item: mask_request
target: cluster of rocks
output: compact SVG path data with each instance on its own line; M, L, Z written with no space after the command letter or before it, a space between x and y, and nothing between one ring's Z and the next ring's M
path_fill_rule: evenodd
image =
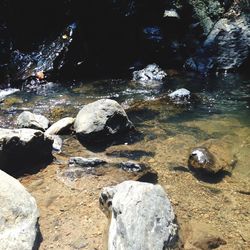
M79 112L75 118L66 117L51 125L46 117L26 111L20 114L17 119L17 129L0 129L0 155L1 169L8 172L17 170L8 167L30 163L45 162L52 159L52 152L53 148L60 152L62 143L58 142L59 135L66 135L75 133L81 143L97 143L103 140L112 140L117 136L121 136L134 128L125 111L117 102L109 99L103 99L86 105ZM101 193L99 199L100 207L110 220L108 243L108 249L174 249L178 243L178 226L172 206L167 195L161 186L145 182L133 181L126 181L115 186L104 188ZM39 242L38 210L35 200L22 186L19 182L0 170L0 197L4 205L0 207L0 231L1 246L7 249L37 249ZM188 167L194 172L198 171L204 174L215 175L228 168L234 163L230 159L231 153L222 155L219 151L220 143L214 140L210 140L191 150L188 160ZM71 157L68 162L68 167L65 172L72 181L87 173L92 173L97 168L110 163L106 160L95 158ZM143 172L146 168L145 164L129 161L119 163L118 167L125 171L134 173ZM181 89L169 94L169 98L178 104L191 101L191 93L185 89Z
M14 171L28 163L37 163L52 161L52 149L61 152L62 140L58 135L66 135L71 133L75 133L78 139L83 143L96 143L101 141L110 140L117 136L134 129L134 127L123 109L116 101L108 99L102 99L84 106L79 112L76 118L66 117L49 126L50 122L46 117L26 111L20 114L17 120L18 129L0 129L0 152L1 168L8 172ZM13 169L9 169L11 165Z

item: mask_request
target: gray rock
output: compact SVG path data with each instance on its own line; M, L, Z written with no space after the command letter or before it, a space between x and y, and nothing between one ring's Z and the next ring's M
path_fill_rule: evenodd
M92 158L76 157L71 157L69 160L69 167L84 167L82 168L89 167L94 167L102 165L107 163L107 162L101 159L96 158Z
M116 101L108 99L102 99L97 101L96 101L85 106L80 110L75 120L74 127L76 133L79 140L83 142L89 142L95 140L100 141L104 141L104 140L127 131L133 128L132 122L128 119L126 112L124 110Z
M109 231L108 248L110 250L122 250L120 249L132 250L139 249L148 250L155 249L153 250L172 249L176 243L177 239L177 226L175 222L175 216L169 200L165 192L161 186L152 184L133 181L126 181L116 186L104 188L99 199L101 208L106 215L111 218Z
M141 172L145 170L146 168L147 167L143 164L141 163L131 162L133 161L130 161L126 162L122 162L118 165L122 168L121 169L127 172Z
M46 137L43 132L39 130L29 129L6 129L0 128L0 168L8 173L15 170L20 170L22 166L26 165L28 163L40 163L47 162L52 159L52 140Z
M70 128L73 126L75 119L71 117L66 117L56 122L49 127L45 132L46 135L59 135L66 134L70 133Z
M204 42L198 48L194 56L189 58L186 62L185 65L186 68L203 73L206 73L214 69L217 70L224 70L224 71L237 69L243 65L249 58L250 30L250 16L247 9L248 7L243 7L243 4L239 4L238 2L234 2L227 12L219 19L214 22L210 22L206 38Z
M182 89L179 89L173 92L168 95L173 102L177 104L186 104L190 102L191 98L191 92L188 90L184 88L180 88Z
M138 81L144 83L155 81L161 81L168 75L156 64L150 64L145 68L141 70L133 72L133 79L134 81Z
M49 124L49 120L45 117L41 115L35 114L32 113L28 111L24 111L18 116L17 121L17 126L20 128L27 128L38 129L44 131L48 128Z
M28 250L37 249L36 242L36 238L39 231L38 226L38 222L39 212L35 200L17 180L0 170L0 198L1 202L0 211L0 249L3 250Z

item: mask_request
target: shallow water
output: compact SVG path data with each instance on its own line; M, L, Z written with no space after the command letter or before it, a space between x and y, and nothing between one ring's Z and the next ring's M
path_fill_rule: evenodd
M24 110L28 110L48 116L53 121L66 116L75 116L80 108L85 104L101 98L111 98L116 100L124 106L130 118L134 123L138 130L142 132L144 138L139 142L140 147L147 151L149 146L151 151L168 146L161 144L172 138L176 143L175 147L169 149L168 161L164 155L160 161L173 162L177 161L178 156L176 152L184 154L186 158L188 153L185 149L212 138L224 141L231 145L232 158L236 155L238 162L235 171L244 176L250 176L250 168L248 164L248 156L250 152L250 79L242 75L232 74L206 77L190 74L169 76L164 83L149 85L130 81L126 79L115 79L62 83L30 84L22 87L20 91L8 96L0 105L0 127L15 127L15 120L18 114ZM181 106L175 105L165 98L170 92L183 87L188 89L196 95L199 101L189 105Z

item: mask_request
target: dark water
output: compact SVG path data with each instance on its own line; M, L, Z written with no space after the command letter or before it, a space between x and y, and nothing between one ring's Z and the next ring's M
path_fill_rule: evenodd
M125 79L115 79L61 83L49 83L39 85L36 83L23 86L20 91L8 96L0 105L0 127L15 127L15 120L18 114L25 110L29 110L49 117L53 121L66 116L75 116L80 108L85 104L101 98L111 98L116 100L123 105L132 121L134 122L136 127L144 133L145 137L151 140L155 140L156 144L169 137L175 137L180 135L187 136L191 136L199 141L206 140L212 138L221 139L228 135L234 148L234 152L240 159L241 169L246 175L250 175L250 171L248 167L248 156L250 153L250 79L243 75L235 74L231 74L205 77L197 75L187 74L168 77L166 81L162 83L151 85L142 84ZM189 105L183 106L174 105L165 98L170 92L183 87L188 89L196 96L198 101Z

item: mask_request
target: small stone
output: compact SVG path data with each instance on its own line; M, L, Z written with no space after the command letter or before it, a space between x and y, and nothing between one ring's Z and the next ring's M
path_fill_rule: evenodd
M72 167L96 167L107 163L107 162L101 159L96 158L92 158L76 157L71 157L69 160L69 166Z
M118 165L122 168L121 169L127 172L143 172L146 168L146 166L144 164L132 162L130 161L126 162L123 162Z

